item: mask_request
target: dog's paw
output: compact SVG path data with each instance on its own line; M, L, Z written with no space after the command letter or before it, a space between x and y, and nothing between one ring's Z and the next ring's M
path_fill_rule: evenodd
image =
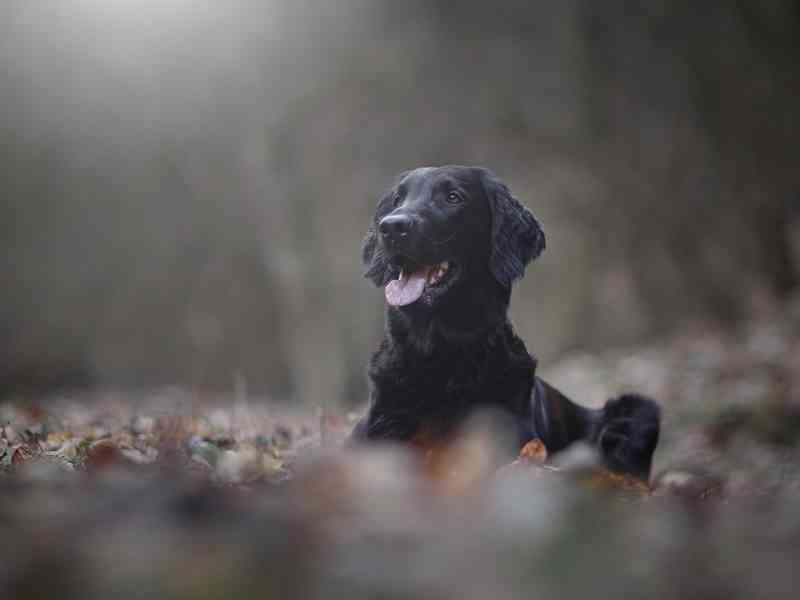
M630 474L648 480L654 451L658 442L660 426L660 410L657 404L651 399L636 395L624 395L608 401L603 409L602 419L596 428L595 441L608 468L614 471Z

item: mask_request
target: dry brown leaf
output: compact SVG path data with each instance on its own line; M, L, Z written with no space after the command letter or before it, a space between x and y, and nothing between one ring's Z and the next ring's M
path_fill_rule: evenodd
M120 451L111 439L103 439L93 443L88 449L86 457L86 466L90 469L98 469L107 467L119 461L121 457Z
M651 494L651 487L644 481L636 477L629 475L617 473L604 468L597 468L585 473L581 473L577 479L591 488L628 493L640 496L646 496Z
M530 460L541 463L543 463L547 460L548 456L546 448L543 442L539 439L535 438L524 445L519 454L519 458Z
M21 444L13 447L10 452L12 465L16 466L28 460L38 453L38 446L36 447L26 444Z

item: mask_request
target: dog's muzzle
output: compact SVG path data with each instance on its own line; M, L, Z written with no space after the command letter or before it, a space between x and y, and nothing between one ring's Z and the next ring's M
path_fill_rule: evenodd
M391 214L381 219L378 225L379 232L384 242L393 247L407 243L410 235L414 228L415 222L412 216L405 214Z

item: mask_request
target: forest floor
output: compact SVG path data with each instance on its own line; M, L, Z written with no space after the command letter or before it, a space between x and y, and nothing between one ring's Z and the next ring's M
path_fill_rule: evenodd
M531 455L497 471L491 467L492 441L480 427L466 434L456 449L432 464L399 448L345 453L340 447L356 416L275 406L240 393L231 398L203 398L179 388L137 392L116 390L63 396L38 403L27 397L0 404L0 593L9 598L76 597L261 598L495 598L617 596L650 598L719 597L793 597L800 550L800 301L779 312L745 324L733 331L696 330L646 345L594 354L572 355L542 369L542 375L575 399L597 405L620 392L634 389L660 400L665 414L651 485L613 476L593 466L591 456L578 450L552 466Z

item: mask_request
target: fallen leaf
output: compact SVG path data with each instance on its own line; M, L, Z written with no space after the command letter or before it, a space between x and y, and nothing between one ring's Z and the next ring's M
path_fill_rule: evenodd
M660 474L656 479L653 486L653 493L658 496L669 495L698 500L722 497L723 483L720 478L707 474L681 469L672 469Z
M131 429L135 434L139 435L152 433L156 425L156 420L151 417L138 415L132 420Z
M251 448L240 451L227 450L223 451L216 469L216 473L220 480L226 483L234 483L236 484L250 482L257 480L264 474L262 463L259 459L257 452Z
M16 445L20 444L24 441L22 437L14 428L9 425L2 428L2 436L8 441L9 445Z
M519 457L525 459L540 463L544 463L547 459L548 456L546 448L543 442L539 439L535 438L524 445L519 454Z
M136 464L145 465L154 463L158 456L158 452L153 448L148 448L144 451L134 448L120 448L120 454L126 459Z
M187 443L187 447L193 460L198 458L199 462L207 464L211 468L215 468L219 461L221 454L221 450L213 444L202 439L197 436L193 436Z
M121 457L121 453L111 439L102 439L91 444L88 449L86 455L86 467L92 469L98 469L107 467L119 461Z
M648 496L651 492L650 486L644 481L636 477L629 475L617 473L604 468L598 468L588 472L580 473L578 479L582 483L592 488L620 492L637 496Z
M33 457L37 453L32 447L25 444L21 444L13 447L10 453L10 463L15 466L20 464Z
M45 442L45 446L47 450L54 451L60 449L71 436L69 433L61 431L63 432L50 432L47 436Z

